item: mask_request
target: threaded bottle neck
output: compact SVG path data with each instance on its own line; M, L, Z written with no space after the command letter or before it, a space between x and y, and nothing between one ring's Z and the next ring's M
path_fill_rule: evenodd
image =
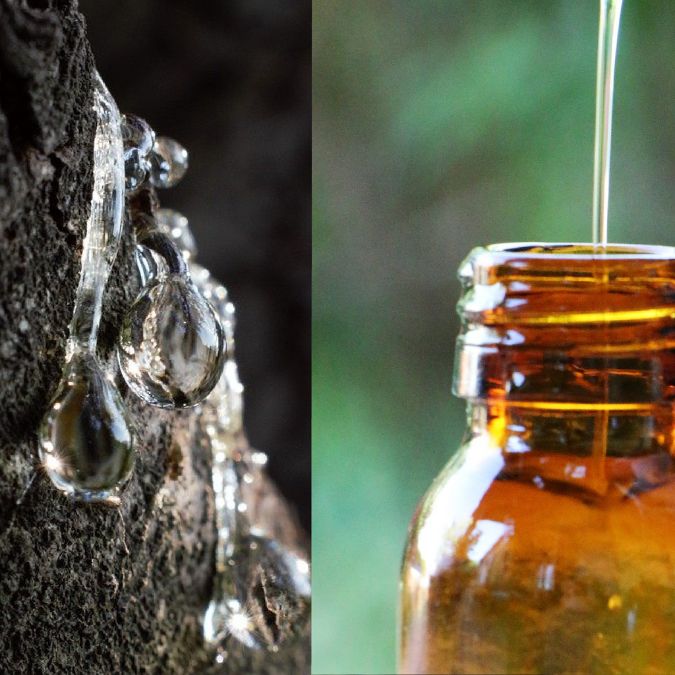
M462 321L455 364L454 393L469 400L490 401L555 408L578 408L670 405L675 395L675 248L613 245L599 251L588 245L557 244L549 245L522 244L492 246L473 250L459 271L464 290L458 309Z

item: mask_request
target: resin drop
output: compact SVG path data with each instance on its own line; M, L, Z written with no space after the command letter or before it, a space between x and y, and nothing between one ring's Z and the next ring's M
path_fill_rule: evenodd
M153 280L166 278L168 272L168 268L165 261L161 256L144 245L137 244L135 254L136 264L142 287L146 286Z
M125 150L124 155L125 183L126 190L131 191L136 190L146 179L150 166L148 160L143 157L138 149L134 147Z
M290 633L292 623L309 610L311 590L309 562L275 537L275 525L279 511L267 508L259 493L265 481L262 471L265 455L249 450L239 420L231 417L226 428L221 417L208 410L215 403L213 394L203 406L203 414L214 423L207 422L207 434L211 436L211 448L213 452L212 476L218 529L218 540L216 552L216 575L213 595L203 620L203 633L206 641L217 647L224 648L230 636L251 649L269 648L274 649L280 644L282 636Z
M197 253L197 249L195 241L188 224L188 219L177 211L166 208L157 209L156 216L157 226L159 230L171 239L179 248L185 260L190 260L195 257Z
M225 360L225 339L222 326L208 302L201 296L190 279L177 274L152 281L142 292L126 316L120 336L118 358L126 382L136 395L150 404L165 408L185 408L201 402L213 389L221 375Z
M120 396L112 380L104 375L96 355L98 330L101 316L103 294L121 236L124 201L124 174L121 120L114 100L97 73L94 89L94 108L97 118L93 157L93 186L90 210L82 249L81 272L66 351L66 363L55 395L40 428L38 452L42 466L57 488L79 499L112 503L117 499L116 492L129 477L133 464L132 442Z
M130 114L126 114L122 116L122 136L125 148L136 148L142 157L146 157L151 150L155 142L155 136L154 132L148 123L140 117Z
M87 352L72 358L40 430L40 460L51 480L61 490L83 500L106 501L114 497L116 489L129 478L133 465L132 437L125 420L123 404L116 388L103 374L95 359Z
M150 180L154 187L163 189L173 187L184 177L188 167L188 154L186 149L175 140L165 137L158 137L150 154L151 169Z

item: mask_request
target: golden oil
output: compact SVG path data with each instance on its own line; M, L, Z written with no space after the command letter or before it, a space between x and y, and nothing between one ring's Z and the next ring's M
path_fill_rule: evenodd
M464 442L423 499L412 521L402 570L398 672L407 673L675 673L675 503L673 409L675 390L675 249L652 247L557 245L509 245L475 250L459 272L465 289L459 308L463 324L457 347L454 392L468 401L468 426Z

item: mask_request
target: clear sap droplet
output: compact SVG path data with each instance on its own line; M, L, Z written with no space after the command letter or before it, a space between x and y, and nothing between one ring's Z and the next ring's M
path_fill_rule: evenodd
M190 260L190 270L192 278L201 293L210 302L220 319L224 330L228 347L228 354L230 359L234 358L235 309L233 304L229 299L227 289L211 276L210 272L205 268Z
M188 167L188 154L186 149L175 140L165 137L158 137L149 156L151 165L150 180L153 186L157 188L170 188L177 184L184 176Z
M157 225L160 231L169 237L178 247L186 260L190 260L196 256L197 252L196 244L188 223L188 219L177 211L166 208L160 208L155 214Z
M151 249L141 244L137 244L135 253L136 263L140 278L141 287L147 286L151 281L165 277L168 272L168 267L164 258Z
M42 465L57 488L76 497L91 501L108 501L129 477L133 466L132 438L125 419L123 403L113 383L105 377L92 354L84 353L73 356L41 427L39 455Z
M185 408L201 402L212 390L220 377L225 361L225 343L223 329L211 306L199 293L191 281L176 273L153 281L144 289L125 318L118 346L118 359L126 382L136 395L150 404L165 408Z
M125 148L136 148L142 157L147 157L155 142L155 136L154 132L150 126L144 119L132 114L125 114L122 118L122 137Z
M131 191L136 190L145 180L150 167L148 160L141 156L140 151L136 148L131 148L124 151L125 189Z

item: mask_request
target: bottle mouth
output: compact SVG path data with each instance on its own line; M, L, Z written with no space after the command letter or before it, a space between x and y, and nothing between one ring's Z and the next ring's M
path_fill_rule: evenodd
M460 267L459 278L464 288L464 295L459 305L460 316L467 322L488 325L510 323L593 323L632 320L634 311L648 320L657 316L671 316L675 291L675 247L616 244L602 246L580 243L507 243L475 248Z
M600 246L584 243L505 243L474 249L461 267L459 276L465 290L457 307L463 324L457 343L455 393L466 398L522 397L526 389L540 400L601 403L608 401L606 388L595 385L611 373L611 400L639 402L675 397L675 247L614 244ZM537 381L537 387L526 386Z
M464 286L517 282L522 283L563 280L567 288L573 281L591 283L597 291L600 287L596 284L599 279L608 284L620 285L628 281L637 282L660 278L672 282L675 278L675 247L619 244L610 244L602 246L585 243L545 243L525 242L521 243L504 243L474 248L460 268L459 277Z
M554 256L558 259L565 258L580 259L633 259L637 257L653 260L666 260L675 258L675 247L613 243L605 245L600 245L589 243L548 243L523 242L519 243L503 243L487 245L484 250L497 255L501 254L506 257L523 257L535 260Z

